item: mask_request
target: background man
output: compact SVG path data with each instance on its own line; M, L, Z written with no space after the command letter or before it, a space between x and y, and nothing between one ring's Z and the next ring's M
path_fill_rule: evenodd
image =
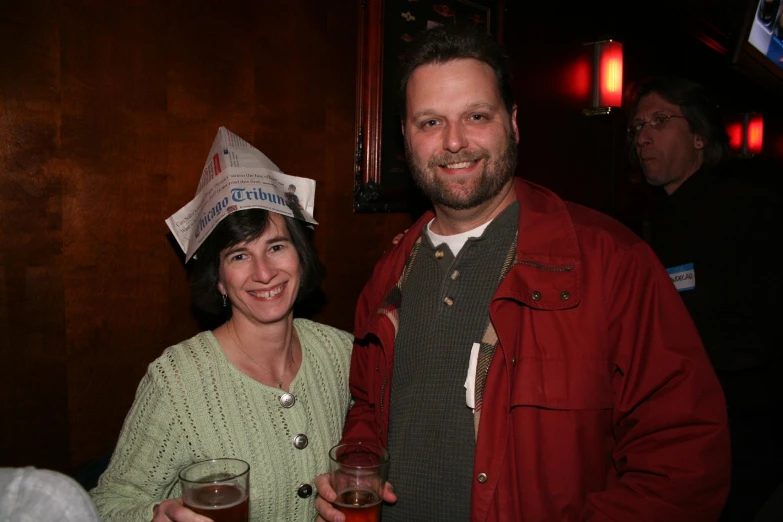
M383 521L575 521L579 520L692 521L717 519L728 488L729 458L724 400L690 317L663 269L646 243L606 216L563 201L546 189L514 178L519 137L509 71L503 51L491 37L451 26L426 31L410 48L401 65L400 94L402 125L411 172L433 206L378 263L358 302L350 387L355 401L346 422L344 441L364 440L388 446L392 460L390 479L398 495L387 492L386 501L399 501L383 509ZM329 503L335 496L325 474L317 479L319 513L327 520L345 520Z
M726 131L719 110L702 86L684 78L660 76L635 85L630 110L631 159L638 162L650 184L662 187L666 195L652 224L651 245L669 272L695 323L724 390L728 408L733 454L731 491L721 521L750 521L782 478L783 431L778 428L783 400L783 361L775 323L780 319L780 273L773 254L780 240L780 213L775 191L753 182L755 166L752 161L729 159Z

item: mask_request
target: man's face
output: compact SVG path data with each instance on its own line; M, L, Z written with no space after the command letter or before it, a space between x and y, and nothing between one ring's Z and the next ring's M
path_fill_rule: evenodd
M662 187L671 195L690 175L697 171L702 164L705 142L702 137L691 132L687 120L683 118L680 107L665 100L654 92L643 97L640 101L631 124L651 121L662 116L674 116L654 128L647 122L633 139L640 165L649 184Z
M432 64L419 67L412 73L407 86L407 111L403 125L408 163L416 183L435 204L457 210L473 208L495 197L508 184L512 182L516 165L518 134L515 106L510 120L502 99L493 70L485 63L471 59L460 59L441 64Z

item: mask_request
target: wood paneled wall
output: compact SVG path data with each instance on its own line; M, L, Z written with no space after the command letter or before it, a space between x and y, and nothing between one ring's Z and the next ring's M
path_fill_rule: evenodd
M356 7L355 1L288 0L284 2L141 0L134 2L31 0L0 3L0 346L0 466L27 465L72 470L112 449L145 367L166 347L198 332L190 311L185 272L176 249L169 243L164 219L193 197L200 172L218 128L222 124L261 149L286 172L317 180L315 243L328 270L324 290L327 300L315 319L351 330L355 301L375 262L395 234L411 223L407 215L363 215L352 213L355 94Z

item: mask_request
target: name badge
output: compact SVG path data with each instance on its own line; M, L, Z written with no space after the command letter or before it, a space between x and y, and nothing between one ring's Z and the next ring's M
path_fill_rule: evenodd
M668 268L667 271L674 286L680 292L694 289L696 285L695 276L695 272L693 263L689 263L684 265Z

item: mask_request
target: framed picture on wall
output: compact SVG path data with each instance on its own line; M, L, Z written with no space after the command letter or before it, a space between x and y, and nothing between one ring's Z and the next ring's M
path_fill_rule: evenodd
M420 32L436 26L457 23L474 25L502 39L502 16L505 0L359 0L359 14L357 80L357 117L355 129L356 147L354 180L354 211L359 212L417 212L425 203L422 196L414 184L407 167L399 114L397 110L395 76L398 63L409 42Z

